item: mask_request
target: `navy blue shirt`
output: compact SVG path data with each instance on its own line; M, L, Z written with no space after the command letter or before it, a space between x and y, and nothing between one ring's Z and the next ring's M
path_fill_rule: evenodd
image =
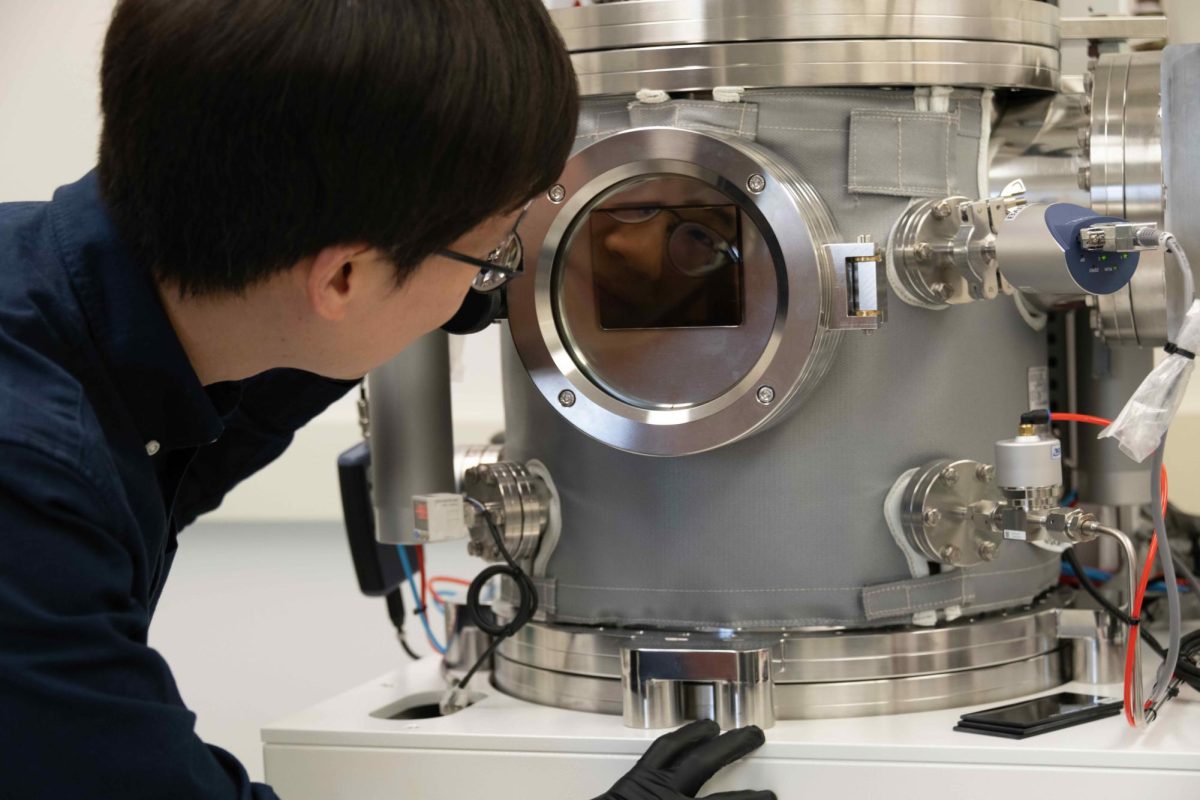
M243 767L227 752L200 742L165 660L146 644L148 627L176 548L176 533L202 513L216 507L230 488L281 454L295 431L353 385L291 370L274 370L241 382L201 386L174 332L147 271L127 255L104 208L94 173L59 189L50 203L0 204L0 798L7 800L106 798L274 798L270 788L250 782Z

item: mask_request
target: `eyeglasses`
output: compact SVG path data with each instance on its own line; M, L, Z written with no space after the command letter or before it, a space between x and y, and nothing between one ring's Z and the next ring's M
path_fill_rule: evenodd
M668 236L665 246L669 262L677 270L688 277L699 278L738 262L740 258L739 249L711 227L698 222L686 219L675 209L659 207L605 209L603 213L619 223L636 225L650 221L664 211L673 216L675 220Z
M483 260L447 249L438 250L438 255L477 267L480 271L471 283L471 289L480 293L489 293L497 290L512 278L524 272L523 245L517 229L532 203L523 208L512 229L501 244L488 254Z

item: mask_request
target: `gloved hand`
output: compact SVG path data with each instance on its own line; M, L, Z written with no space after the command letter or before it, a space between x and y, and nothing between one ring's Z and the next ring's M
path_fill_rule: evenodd
M752 725L720 735L719 726L713 721L705 720L691 723L656 740L630 772L615 784L611 790L595 800L681 800L695 797L700 788L718 771L761 746L765 740L762 730ZM709 795L704 800L777 800L772 791L736 791Z

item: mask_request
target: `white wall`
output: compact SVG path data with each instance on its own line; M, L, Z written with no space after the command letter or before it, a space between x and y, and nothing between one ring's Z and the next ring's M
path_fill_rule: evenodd
M55 187L75 180L94 166L100 128L98 78L100 49L114 0L0 0L0 201L49 199ZM359 440L355 397L346 397L301 431L285 456L232 492L221 509L210 516L216 520L337 520L341 517L335 470L336 455ZM485 442L502 427L498 329L458 341L461 379L452 385L456 439L462 443Z
M99 49L113 0L0 0L0 201L48 198L56 185L74 180L93 165L99 127L97 77ZM337 520L340 514L334 470L336 454L359 439L353 398L346 398L299 433L291 450L279 461L234 491L213 518L227 520ZM456 437L460 443L484 442L500 425L498 332L493 330L464 341L463 381L454 385ZM1171 31L1178 41L1200 41L1200 1L1172 0L1168 9L1176 16ZM1194 465L1181 463L1173 485L1197 490L1189 493L1200 498L1200 455ZM1128 0L1069 0L1068 13L1085 13L1079 6L1108 7ZM1200 415L1200 385L1199 381L1184 405L1186 413ZM1192 448L1175 448L1170 451L1176 461Z

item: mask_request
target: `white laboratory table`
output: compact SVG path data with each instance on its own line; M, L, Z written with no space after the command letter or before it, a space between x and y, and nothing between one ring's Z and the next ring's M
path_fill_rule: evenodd
M428 657L268 726L262 733L267 780L285 800L401 800L442 798L494 800L586 800L600 794L631 766L659 732L626 729L619 717L543 707L505 696L487 684L485 673L477 676L472 687L487 697L454 716L419 720L386 719L403 698L444 687L437 660ZM722 772L704 792L746 788L773 788L781 800L885 796L890 800L1007 800L1057 797L1118 798L1137 796L1161 798L1200 797L1200 695L1185 689L1184 695L1167 705L1158 721L1142 734L1129 729L1119 716L1019 741L955 732L952 728L964 709L848 719L779 722L767 732L767 743L749 758ZM1069 684L1064 689L1092 693L1096 687ZM1100 692L1117 698L1119 685Z

